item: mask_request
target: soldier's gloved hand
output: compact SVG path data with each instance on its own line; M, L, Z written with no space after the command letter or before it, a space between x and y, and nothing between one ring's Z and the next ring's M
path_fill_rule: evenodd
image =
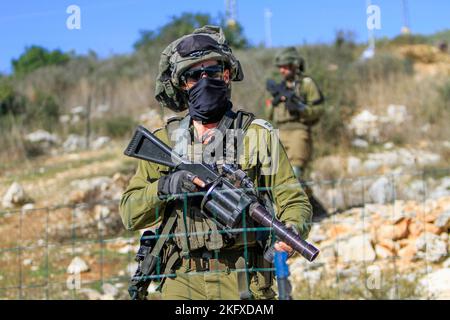
M161 177L158 182L158 196L163 196L179 194L193 192L197 191L197 188L193 181L197 177L188 171L184 170L180 170L165 176Z

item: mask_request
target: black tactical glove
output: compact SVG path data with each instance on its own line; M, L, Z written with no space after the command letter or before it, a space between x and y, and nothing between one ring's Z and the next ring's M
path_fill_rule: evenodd
M162 197L163 196L179 194L193 192L197 191L197 188L193 181L196 176L188 171L184 170L178 171L165 176L161 177L158 182L158 196Z

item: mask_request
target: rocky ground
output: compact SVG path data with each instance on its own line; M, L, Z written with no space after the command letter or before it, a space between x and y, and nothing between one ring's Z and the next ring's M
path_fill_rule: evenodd
M329 287L336 296L347 297L357 293L363 298L450 298L450 261L449 257L450 195L436 199L429 199L423 202L413 200L407 201L399 200L392 204L367 204L363 207L354 208L321 220L313 225L310 239L322 250L316 262L310 263L301 258L294 259L291 263L292 281L298 284L297 289L300 296L307 294L304 287L308 288L310 294L319 296Z

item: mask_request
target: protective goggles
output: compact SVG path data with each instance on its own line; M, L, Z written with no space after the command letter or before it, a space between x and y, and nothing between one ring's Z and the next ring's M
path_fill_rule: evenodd
M181 80L185 81L186 82L196 82L200 80L205 74L210 78L222 78L224 69L223 65L219 65L215 65L204 67L199 68L191 69L183 73L182 77L181 75Z

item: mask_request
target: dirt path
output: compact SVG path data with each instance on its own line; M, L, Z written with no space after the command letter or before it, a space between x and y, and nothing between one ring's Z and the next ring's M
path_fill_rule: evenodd
M70 183L74 180L81 179L85 179L98 176L111 176L128 166L133 166L133 160L123 156L123 145L118 143L108 148L96 151L85 151L77 153L64 154L60 156L47 156L15 165L11 165L9 169L0 176L0 195L4 194L13 181L17 181L24 187L26 192L35 200L35 207L54 205L64 203L71 191Z

